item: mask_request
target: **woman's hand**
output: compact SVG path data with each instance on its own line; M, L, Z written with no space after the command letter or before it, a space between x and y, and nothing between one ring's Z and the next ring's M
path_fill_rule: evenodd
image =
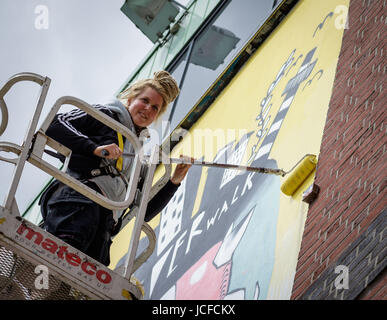
M94 155L104 158L111 159L117 159L122 155L123 151L114 143L113 144L105 145L100 146L95 149L93 153L94 153ZM104 150L108 151L108 155L106 156L102 154L102 151Z
M192 165L193 164L178 164L175 169L174 173L170 179L172 183L177 185L181 183L181 182L185 177L189 169ZM188 162L194 163L192 162L196 159L193 158L181 155L180 154L180 158Z

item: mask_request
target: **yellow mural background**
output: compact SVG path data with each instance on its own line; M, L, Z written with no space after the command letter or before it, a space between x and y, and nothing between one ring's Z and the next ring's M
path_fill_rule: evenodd
M318 60L309 78L322 68L323 74L319 80L317 76L310 85L305 87L306 81L301 84L283 122L268 158L277 160L278 168L289 169L306 154L314 154L318 156L342 41L343 28L337 28L336 20L342 17L343 11L335 13L335 9L339 6L349 6L349 0L327 0L323 1L305 0L299 2L293 10L246 64L206 112L202 118L194 124L189 133L173 151L171 156L176 157L183 153L198 158L204 156L204 160L211 161L221 147L235 139L238 141L244 132L257 131L257 123L256 118L260 110L260 104L281 67L287 60L291 53L295 48L294 63L299 55L303 55L294 67L288 68L289 73L280 80L273 91L271 114L270 126L284 99L281 95L290 79L295 76L306 54L316 46L316 51L311 61ZM275 261L267 299L289 299L292 288L308 205L301 201L303 191L307 189L313 181L312 174L296 193L290 198L281 193L277 230ZM208 129L215 130L235 130L236 136L224 134L224 145L217 145L215 141L213 150L203 154L203 148L195 147L195 138ZM111 251L111 267L115 266L118 261L128 250L132 224L130 224L114 239ZM207 177L207 169L203 168L197 197L192 215L196 214L200 204L201 196ZM252 134L242 164L246 164L251 148L257 141ZM160 221L159 215L149 223L155 229ZM158 168L155 177L155 181L161 177L163 169ZM315 29L326 19L321 29ZM330 12L334 13L331 17L325 19Z

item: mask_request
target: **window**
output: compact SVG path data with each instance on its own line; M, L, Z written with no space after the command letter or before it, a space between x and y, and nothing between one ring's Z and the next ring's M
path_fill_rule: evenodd
M267 19L278 4L279 0L246 0L240 1L234 0L228 2L217 15L198 36L194 38L183 56L180 56L178 63L174 63L176 67L172 70L172 74L179 78L183 82L180 86L181 92L174 106L164 115L163 120L170 119L170 131L164 128L163 140L184 118L205 92L220 75L228 65L237 55L244 46Z

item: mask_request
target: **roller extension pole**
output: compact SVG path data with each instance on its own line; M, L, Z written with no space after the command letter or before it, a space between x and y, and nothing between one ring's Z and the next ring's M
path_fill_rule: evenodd
M230 164L215 163L211 162L195 160L193 162L182 159L176 158L169 158L169 163L182 164L190 164L200 166L213 167L227 169L233 169L237 170L254 172L284 176L288 173L283 170L281 169L275 169L259 167L253 167L240 165ZM122 156L125 157L134 157L134 154L128 153L123 153ZM103 156L108 156L109 154L108 150L103 150L102 153ZM144 156L144 158L148 160L150 156ZM158 162L161 163L163 162Z

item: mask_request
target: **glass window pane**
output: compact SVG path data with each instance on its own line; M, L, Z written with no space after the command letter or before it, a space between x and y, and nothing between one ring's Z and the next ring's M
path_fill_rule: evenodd
M245 0L241 1L233 0L228 4L218 16L201 34L195 41L189 63L188 69L177 105L171 121L171 129L176 127L215 80L238 53L241 49L271 14L275 6L277 6L279 1L275 0Z

